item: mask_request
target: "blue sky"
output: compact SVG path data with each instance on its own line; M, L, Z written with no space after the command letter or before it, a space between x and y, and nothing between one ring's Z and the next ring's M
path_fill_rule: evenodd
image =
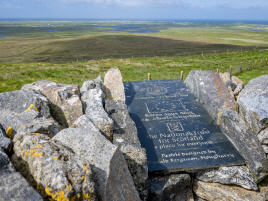
M79 18L102 19L214 19L237 20L268 20L268 0L0 0L0 18Z

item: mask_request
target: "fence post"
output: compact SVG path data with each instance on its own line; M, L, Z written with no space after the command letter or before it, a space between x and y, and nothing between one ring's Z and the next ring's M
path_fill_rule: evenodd
M230 65L229 70L230 75L232 75L232 65Z
M183 81L184 72L182 71L181 70L180 79Z
M240 63L239 72L241 73L243 71L242 67L243 63L241 61Z
M150 80L151 80L151 74L149 72L148 75L147 79Z
M248 61L248 70L251 70L251 63L252 62Z

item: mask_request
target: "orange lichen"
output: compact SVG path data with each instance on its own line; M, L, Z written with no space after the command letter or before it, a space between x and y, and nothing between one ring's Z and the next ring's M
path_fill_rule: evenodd
M41 158L43 155L43 153L42 152L38 152L38 150L36 147L35 149L31 149L25 152L25 156L28 157L28 156L37 157Z
M10 125L7 129L6 133L9 138L13 138L13 130L11 126Z

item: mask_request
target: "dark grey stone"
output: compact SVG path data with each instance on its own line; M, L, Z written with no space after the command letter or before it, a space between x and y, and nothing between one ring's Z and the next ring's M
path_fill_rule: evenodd
M265 154L257 137L254 133L247 128L246 124L236 111L228 110L230 111L226 111L222 114L221 121L221 125L223 129L229 138L233 143L245 159L250 171L253 175L256 182L260 181L268 175L268 162L266 158Z
M239 106L239 112L240 114L255 134L257 134L262 130L267 127L268 127L268 75L264 75L251 80L239 94L237 102Z
M212 71L193 70L189 74L185 81L186 85L197 99L202 103L212 118L216 121L222 112L228 109L236 110L237 106L233 96L232 96L224 83L220 78L218 74Z
M41 196L36 192L18 172L16 172L9 160L8 156L0 150L0 200L3 201L41 201L43 200Z
M101 78L101 76L98 76L96 79L92 80L85 81L80 89L81 95L85 94L83 93L90 90L91 89L99 89L103 90L103 84Z
M261 143L262 144L268 145L268 126L267 128L261 131L257 136L259 140Z
M200 171L196 174L196 178L199 180L207 182L215 182L223 184L232 184L241 186L244 188L251 190L258 190L258 187L249 171L249 169L245 166L233 166L231 167L223 167L211 169Z
M9 152L11 151L11 147L12 147L11 141L7 136L5 131L1 124L0 125L0 151L1 149L5 151L5 152Z
M35 91L23 90L18 90L16 91L0 93L0 110L6 110L18 113L22 113L26 110L38 110L41 115L47 118L51 117L50 112L49 105L49 101L41 94Z
M191 177L187 174L171 174L173 175L159 176L154 176L150 177L149 184L150 185L149 190L149 200L156 201L188 201L192 200L193 201L192 186Z

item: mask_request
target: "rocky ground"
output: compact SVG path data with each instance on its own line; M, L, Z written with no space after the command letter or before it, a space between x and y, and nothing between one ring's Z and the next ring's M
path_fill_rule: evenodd
M217 123L239 151L246 161L246 166L223 167L189 172L166 174L161 176L148 174L146 151L140 145L135 124L130 117L125 102L123 79L118 69L110 69L106 74L103 83L99 77L94 80L85 81L81 88L75 85L60 84L48 81L39 81L23 86L21 90L9 92L0 93L0 200L6 201L69 200L136 201L185 201L220 200L263 201L268 200L268 163L267 159L268 149L268 74L252 80L245 86L241 80L227 73L219 74L209 71L192 71L184 82Z

